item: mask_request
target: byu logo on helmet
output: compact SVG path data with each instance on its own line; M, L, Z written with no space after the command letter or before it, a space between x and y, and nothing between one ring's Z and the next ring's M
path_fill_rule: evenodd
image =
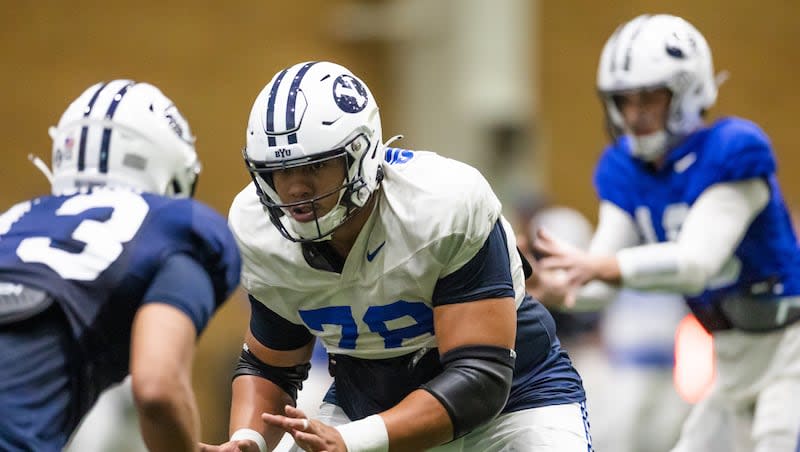
M680 34L676 33L669 34L666 38L665 49L668 55L679 59L683 59L694 56L697 52L697 44L694 39L690 34Z
M180 112L174 104L168 106L164 112L164 116L167 120L170 127L179 137L179 138L188 143L192 143L192 138L187 120L182 116Z
M361 111L367 106L369 98L366 90L360 82L352 76L346 75L340 75L335 81L333 85L333 93L336 103L341 110L348 113L357 113Z

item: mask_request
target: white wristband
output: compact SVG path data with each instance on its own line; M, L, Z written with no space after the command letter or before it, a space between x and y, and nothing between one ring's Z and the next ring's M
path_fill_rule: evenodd
M265 440L263 436L258 432L254 430L247 428L242 428L233 433L234 434L230 437L230 441L241 440L250 440L255 442L258 446L260 452L267 452L267 445Z
M373 415L363 419L345 424L340 425L335 427L341 435L347 447L347 452L388 452L389 446L389 441L388 432L381 416L377 415Z

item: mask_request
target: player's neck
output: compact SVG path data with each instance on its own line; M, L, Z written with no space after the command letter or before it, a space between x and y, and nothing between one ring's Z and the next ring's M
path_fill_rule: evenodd
M343 258L347 257L361 230L367 221L374 208L378 195L378 190L371 195L367 203L333 233L330 244L337 253Z
M656 159L651 162L651 164L654 168L655 170L659 171L663 169L666 163L668 151Z

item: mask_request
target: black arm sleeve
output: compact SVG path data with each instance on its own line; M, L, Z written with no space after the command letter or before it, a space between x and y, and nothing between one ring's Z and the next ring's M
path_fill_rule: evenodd
M294 400L297 400L297 392L302 389L302 383L307 379L310 367L310 363L303 364L289 367L278 367L269 365L260 360L245 347L242 352L239 360L235 368L234 379L239 376L244 375L252 375L267 379L278 386Z
M453 425L453 439L457 439L492 419L500 413L505 405L511 388L515 357L515 352L504 347L484 346L464 346L449 351L440 357L445 370L421 387L433 395L446 409Z

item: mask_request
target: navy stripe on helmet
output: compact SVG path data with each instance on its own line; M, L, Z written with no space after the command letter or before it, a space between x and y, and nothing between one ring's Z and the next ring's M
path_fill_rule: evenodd
M267 104L266 121L266 131L268 135L275 131L274 122L274 116L275 112L274 109L277 92L283 78L289 70L285 69L277 76L270 91L270 92ZM268 146L272 147L276 146L276 140L274 136L268 136Z
M610 64L609 71L613 73L616 68L616 57L617 49L619 42L620 35L625 25L621 25L617 27L617 28L609 39L609 48L610 58L609 56Z
M108 164L110 141L112 129L110 128L104 128L102 137L99 160L99 173L108 173ZM106 112L105 117L106 121L112 119L119 104L129 88L135 84L135 82L130 82L118 91L115 95Z
M88 131L88 126L83 126L81 131L78 155L78 171L83 171L85 168L85 161L86 143ZM83 117L85 118L89 116L96 101L100 93L107 85L104 81L93 95L84 111Z
M624 72L630 70L631 59L631 55L634 41L636 40L644 25L644 23L650 20L651 16L645 14L643 20L639 21L636 29L632 32L628 46L625 53L625 58L623 68Z
M316 62L310 62L302 66L295 76L290 87L287 100L286 117L286 130L291 130L295 128L295 116L297 93L301 82L307 72ZM288 137L289 144L295 144L297 141L297 137L296 133L292 133Z

